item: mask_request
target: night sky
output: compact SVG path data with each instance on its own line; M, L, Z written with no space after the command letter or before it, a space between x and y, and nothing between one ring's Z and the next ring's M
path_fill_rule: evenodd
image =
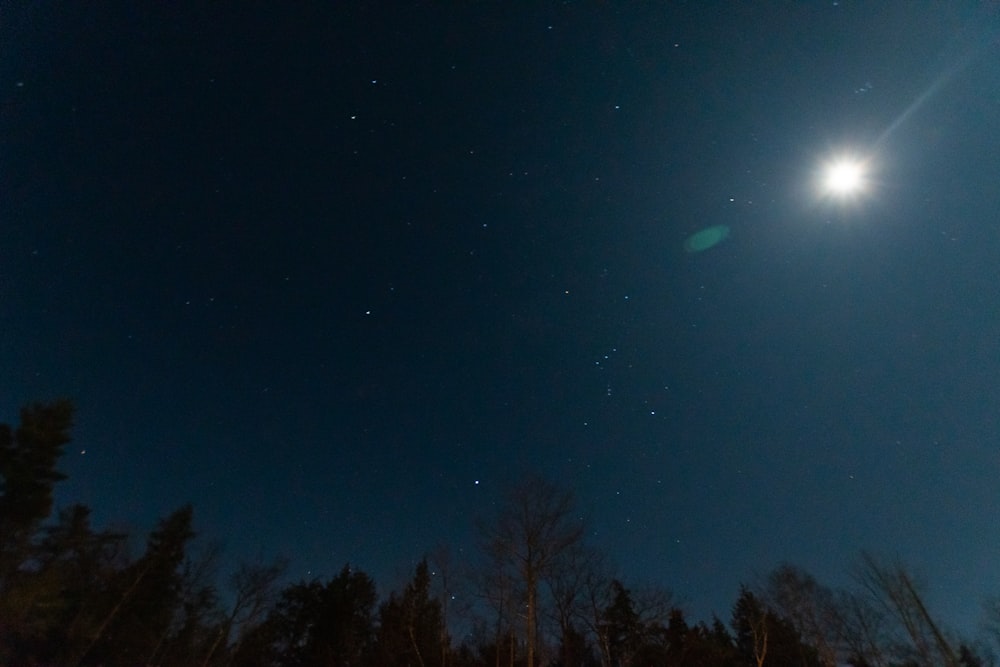
M512 481L536 471L575 491L592 543L608 550L628 583L671 587L695 618L726 617L740 587L787 560L832 585L843 584L861 549L900 558L927 580L929 604L953 627L974 632L982 597L1000 594L1000 20L989 3L779 3L334 3L306 4L2 3L0 17L0 419L11 423L24 403L70 396L79 410L58 500L92 505L96 523L148 528L174 508L191 501L202 536L223 541L232 559L288 554L294 577L332 577L348 560L391 588L428 551L448 543L459 560L473 560L474 525ZM819 187L824 164L849 155L865 167L860 189L839 198ZM729 237L703 252L685 252L685 238L715 224L729 227Z

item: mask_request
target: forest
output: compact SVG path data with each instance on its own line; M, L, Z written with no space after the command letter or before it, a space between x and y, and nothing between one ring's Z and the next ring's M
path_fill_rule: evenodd
M328 666L509 667L563 666L834 667L911 667L996 665L1000 634L1000 599L985 600L983 636L965 638L942 626L925 603L921 579L898 561L862 552L851 570L853 585L845 589L828 588L798 566L780 564L760 582L736 590L729 617L694 622L668 591L633 585L621 578L606 556L588 544L571 492L537 475L512 486L493 516L480 518L475 562L459 563L443 547L421 558L404 587L380 596L372 577L350 563L327 581L288 581L286 559L242 564L224 576L217 573L218 552L196 548L193 507L182 506L152 526L141 553L130 555L128 533L93 527L87 506L54 507L54 486L64 478L57 465L71 436L74 406L66 399L24 406L17 425L0 424L0 666Z

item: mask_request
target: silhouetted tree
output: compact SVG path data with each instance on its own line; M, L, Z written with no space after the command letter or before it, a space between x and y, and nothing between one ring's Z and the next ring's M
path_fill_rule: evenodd
M582 571L581 584L582 588L579 618L592 639L602 665L607 665L609 661L607 628L605 622L605 610L612 604L613 588L612 584L615 580L607 563L603 558L597 557L586 562L587 566Z
M988 652L991 656L995 656L1000 649L1000 597L996 596L990 596L983 603L983 615L982 628L985 632L986 636L985 640L980 648L980 652ZM995 664L1000 663L1000 660L994 658L989 664Z
M182 608L182 575L180 568L185 558L185 550L194 533L192 529L193 509L189 505L179 509L161 521L149 537L144 555L115 575L103 597L102 617L82 658L82 664L109 665L132 665L152 662L170 635L176 612Z
M666 645L666 656L665 665L684 665L687 657L687 649L692 630L688 625L681 609L673 609L669 614L668 622L665 633Z
M89 640L96 623L91 602L102 594L116 571L121 567L123 546L126 536L108 532L94 533L90 526L90 510L83 505L74 505L60 512L57 520L44 528L32 549L31 563L22 567L0 603L0 617L3 637L0 641L0 664L20 664L35 661L54 664L67 664L72 662Z
M210 543L195 556L186 557L181 569L181 587L179 599L179 608L175 611L172 629L157 654L157 662L160 667L191 667L195 665L208 664L212 647L224 626L226 616L220 605L220 597L215 585L218 561L221 547L218 543Z
M528 667L534 667L539 645L540 585L558 568L558 564L582 538L583 526L574 512L574 503L572 494L539 477L532 476L509 490L494 521L482 527L486 553L490 558L490 570L498 570L504 580L517 582L523 598L523 623L525 631L526 663Z
M566 556L546 580L550 600L549 619L557 631L558 647L558 662L562 665L582 665L594 663L596 659L590 640L592 629L599 621L590 622L590 606L588 593L591 582L598 578L605 582L610 580L606 574L608 568L602 554L581 542L570 549Z
M234 665L278 665L288 667L304 667L310 665L328 665L332 667L355 667L370 663L375 638L373 617L376 595L374 583L368 575L345 565L341 572L325 585L315 582L295 584L284 589L277 604L263 623L251 630L240 644L234 656Z
M379 608L378 652L378 664L425 667L440 667L442 663L442 653L440 649L440 640L443 633L443 617L440 602L430 597L430 576L427 562L425 558L416 567L413 578L406 586L401 596L393 593Z
M758 667L766 665L794 665L804 667L822 667L815 648L803 642L794 627L790 622L773 611L746 587L742 587L739 598L734 606L732 625L736 634L735 641L736 647L742 660Z
M559 640L557 656L555 664L561 667L591 667L600 664L595 655L586 635L577 629L575 625L571 624L562 629Z
M732 625L736 635L736 645L744 659L758 667L762 666L767 656L770 640L770 630L766 610L753 593L747 587L742 587L739 597L734 607L732 615Z
M62 400L49 403L35 403L21 409L21 422L15 430L8 424L0 424L0 620L0 658L3 658L4 648L44 633L43 620L34 616L42 599L52 596L52 590L45 587L52 582L37 575L37 564L32 563L32 540L42 523L52 513L52 488L66 476L56 469L56 464L70 438L69 431L73 423L73 405L69 401Z
M516 643L514 627L515 619L515 607L521 594L516 589L515 573L508 567L506 560L496 553L488 553L486 562L482 568L474 574L473 588L478 599L484 604L490 615L489 621L485 621L476 628L478 637L476 644L478 653L482 656L485 664L497 666L514 664ZM487 653L493 659L486 659Z
M689 629L684 639L683 658L677 665L696 667L745 667L746 663L740 659L732 637L722 622L718 618L714 618L711 626L701 623L694 627Z
M53 486L59 481L65 479L65 475L56 470L56 464L70 438L73 414L73 404L65 399L48 404L35 403L20 410L20 425L14 431L8 424L0 424L0 516L3 520L0 526L0 600L7 599L18 572L29 558L31 541L40 525L51 513L53 501Z
M319 581L296 583L283 589L275 606L269 613L265 621L249 631L234 653L233 664L249 667L306 665L311 645L323 640L316 637L318 617L321 613L324 587Z
M456 613L455 607L452 603L455 597L455 577L454 566L450 549L445 545L441 544L432 551L428 563L431 569L432 583L432 595L439 601L442 619L441 632L439 639L439 651L441 655L441 663L442 667L449 667L452 651L450 630L451 616Z
M834 600L837 634L844 653L844 662L855 667L885 667L889 664L886 614L882 609L876 608L869 596L854 591L840 590L835 593Z
M601 646L604 664L617 667L631 664L633 658L640 649L645 638L644 631L639 615L634 608L630 591L617 579L611 582L611 601L603 613L600 629Z
M820 662L825 667L835 667L837 663L836 640L839 627L832 590L820 585L808 572L788 564L783 564L770 573L765 584L764 596L771 609L790 623L805 643L815 648Z
M961 667L984 667L984 662L982 658L978 656L972 648L964 644L959 646L958 661L958 665Z
M159 522L139 559L125 557L126 534L93 530L88 507L73 504L52 517L54 485L64 477L55 467L69 438L73 408L67 400L24 407L17 428L0 424L0 665L152 665L174 667L191 665L294 666L528 667L545 660L564 667L640 665L671 667L834 667L983 667L997 662L989 648L950 638L931 614L912 575L899 562L882 562L865 553L854 572L857 588L833 592L791 564L775 569L757 594L743 587L731 613L734 637L720 620L691 626L666 592L628 588L613 576L600 555L586 547L570 493L535 477L511 488L491 523L480 525L485 563L478 571L477 591L492 615L476 621L459 648L451 649L446 605L452 598L449 559L439 551L433 565L421 560L407 585L381 602L375 625L376 592L372 578L347 566L327 583L304 582L276 590L286 562L241 567L231 579L231 607L221 608L212 557L193 558L186 554L193 537L191 506L183 507ZM1000 598L987 605L987 628L1000 641ZM559 649L543 655L542 647Z
M903 642L897 642L894 651L897 657L912 661L918 665L954 667L958 664L958 656L945 637L939 625L931 616L919 592L918 586L906 568L899 562L883 563L870 554L863 552L861 560L854 573L855 577L877 607L881 608L902 632Z
M277 583L287 569L288 563L286 559L280 558L265 564L252 564L242 563L230 578L230 587L232 594L232 605L218 626L214 637L201 661L203 666L208 665L223 648L233 653L237 651L246 633L262 622L277 594ZM226 645L232 639L232 646ZM234 630L237 634L233 639Z

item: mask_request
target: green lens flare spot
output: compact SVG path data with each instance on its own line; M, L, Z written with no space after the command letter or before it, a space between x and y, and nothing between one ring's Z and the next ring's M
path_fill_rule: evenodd
M688 237L684 243L684 248L687 253L695 253L704 251L718 244L724 240L729 236L730 230L729 226L725 225L718 225L706 228Z

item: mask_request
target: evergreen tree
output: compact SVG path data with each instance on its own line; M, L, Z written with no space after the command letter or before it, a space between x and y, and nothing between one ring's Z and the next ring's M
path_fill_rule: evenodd
M34 654L40 661L67 664L84 649L99 624L93 601L100 598L124 562L124 551L127 535L109 531L93 532L90 523L90 509L82 505L74 505L61 511L57 522L47 528L37 548L38 576L54 594L52 598L40 602L38 610L45 610L46 639Z
M740 660L732 638L725 626L718 618L714 618L711 626L701 623L688 631L683 641L683 657L677 665L696 667L745 667L745 663Z
M804 667L822 667L816 648L803 642L799 634L790 622L773 611L747 588L742 586L740 595L734 607L732 625L736 635L736 647L741 658L745 663L759 667L766 665L792 665Z
M130 665L151 663L163 648L170 633L175 615L181 608L182 578L180 567L184 561L186 546L194 535L191 525L193 512L191 506L185 506L163 519L148 539L146 551L142 557L118 573L103 600L102 619L82 660L83 664L118 665Z
M611 665L629 665L644 641L644 632L639 615L635 610L630 592L618 579L611 581L611 602L604 612L600 631L606 664Z
M251 630L236 652L233 664L245 666L279 665L285 667L304 667L308 665L327 665L331 667L357 667L371 662L375 636L373 620L376 595L374 583L370 577L345 565L342 571L324 586L316 581L295 584L284 589L276 606L261 625Z
M440 602L430 597L430 576L426 558L417 565L413 578L406 586L402 595L398 597L394 592L379 608L378 654L380 664L404 666L439 667L442 663L441 639L444 635L443 618Z
M187 667L210 664L218 636L224 632L226 617L220 606L219 595L214 583L217 557L221 549L216 543L199 553L197 558L187 557L181 567L179 607L175 612L173 625L168 638L157 653L158 667Z
M667 665L684 665L688 646L688 639L691 634L691 629L688 625L681 610L675 609L670 612L665 635L666 643Z
M263 623L251 629L235 651L233 664L243 667L286 666L306 665L310 645L315 642L315 629L316 619L320 612L323 587L319 581L296 583L283 589L278 601Z
M69 401L61 400L50 404L36 403L21 409L20 424L15 431L8 424L0 424L0 515L3 519L0 529L0 598L6 597L19 569L29 557L31 540L39 526L51 514L54 484L66 478L64 474L56 470L56 464L70 438L69 431L72 425L73 407Z
M74 408L69 401L62 400L47 404L36 403L21 409L19 426L14 430L9 424L0 424L0 664L19 662L39 651L52 650L61 638L56 636L65 620L66 610L62 594L64 573L48 565L46 560L54 560L55 556L48 557L39 550L40 528L52 511L54 485L66 477L55 468L65 445L69 442Z

